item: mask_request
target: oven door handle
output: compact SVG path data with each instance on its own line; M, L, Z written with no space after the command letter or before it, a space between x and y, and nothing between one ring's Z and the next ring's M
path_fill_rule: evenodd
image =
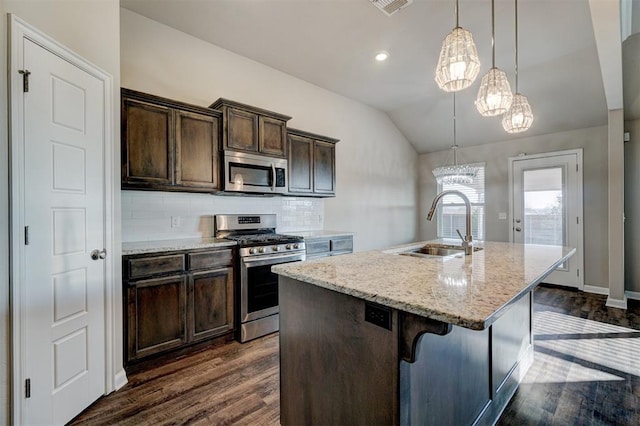
M280 254L272 255L257 256L254 258L250 257L246 257L242 258L242 262L248 267L255 266L263 266L271 264L274 265L284 263L299 261L304 261L306 257L305 253L303 251L302 253L298 253L284 256Z
M276 171L274 163L271 163L272 179L272 183L271 190L274 191L275 191L276 181Z

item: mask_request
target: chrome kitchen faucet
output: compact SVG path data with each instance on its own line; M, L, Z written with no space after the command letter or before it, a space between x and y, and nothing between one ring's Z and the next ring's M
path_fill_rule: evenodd
M427 220L431 221L438 203L445 195L457 195L464 201L466 209L466 234L463 238L459 229L455 229L462 241L462 246L467 256L471 256L473 252L473 244L471 232L471 205L467 196L459 190L445 190L438 194L437 194L432 203L432 205L427 215Z

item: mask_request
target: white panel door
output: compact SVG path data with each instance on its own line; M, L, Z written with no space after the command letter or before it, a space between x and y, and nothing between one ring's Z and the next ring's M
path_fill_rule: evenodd
M25 38L23 65L30 72L28 92L24 93L24 223L28 228L28 240L24 248L24 313L25 346L24 377L30 379L31 396L25 399L23 418L25 424L61 425L70 420L105 392L105 324L104 315L105 281L104 260L92 260L91 251L104 248L104 110L104 93L103 82L65 60Z
M581 266L582 260L582 195L578 153L560 154L556 155L551 154L515 159L511 162L512 188L512 231L513 241L517 243L575 247L578 253L560 266L543 281L548 283L573 287L582 288Z

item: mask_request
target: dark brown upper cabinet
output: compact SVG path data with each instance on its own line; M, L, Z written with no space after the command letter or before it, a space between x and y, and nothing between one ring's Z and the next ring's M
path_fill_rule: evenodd
M287 133L286 124L291 117L281 114L229 100L220 98L209 107L221 111L223 116L223 126L222 137L224 149L255 153L259 153L270 156L282 158L287 158Z
M335 196L335 145L339 140L291 128L288 130L289 150L289 193L293 195L322 196Z
M220 187L220 169L219 160L221 129L221 112L123 88L121 92L122 133L121 137L122 179L122 188L195 192L216 192Z

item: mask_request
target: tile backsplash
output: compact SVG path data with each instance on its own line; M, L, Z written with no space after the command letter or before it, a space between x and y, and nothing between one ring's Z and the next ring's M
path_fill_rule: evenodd
M277 215L277 232L290 232L323 229L324 213L324 199L274 196L273 197L225 195L122 190L122 241L127 242L206 237L214 235L214 214L259 214L273 213Z

